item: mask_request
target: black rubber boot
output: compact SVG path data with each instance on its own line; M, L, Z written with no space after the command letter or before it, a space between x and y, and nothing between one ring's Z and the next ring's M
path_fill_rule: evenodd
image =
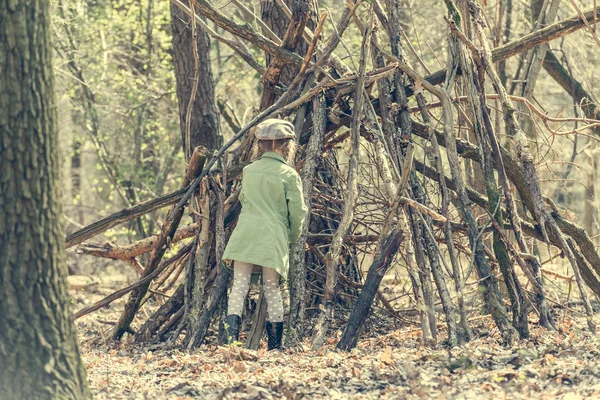
M268 349L269 351L282 348L283 324L283 322L266 322L266 329L268 341Z
M227 339L227 344L231 344L239 341L239 333L241 321L241 316L231 314L226 317Z

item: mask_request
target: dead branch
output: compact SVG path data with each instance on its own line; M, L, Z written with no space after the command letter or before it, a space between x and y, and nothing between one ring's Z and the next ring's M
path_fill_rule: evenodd
M305 248L307 242L315 236L309 235L310 217L308 217L302 228L300 236L296 242L292 244L290 255L290 309L289 320L294 332L287 337L286 341L288 346L295 344L299 335L297 331L298 324L305 319L306 275ZM313 132L305 149L304 162L300 175L302 180L303 195L308 210L311 209L313 189L316 171L321 162L321 158L323 151L323 144L326 121L326 107L323 95L313 98L312 107Z
M116 226L139 217L156 210L177 203L189 192L192 185L191 185L160 197L143 202L132 207L126 208L91 224L73 233L66 238L66 249L83 242ZM238 177L247 163L228 168L227 174L229 182ZM193 192L198 191L195 187Z
M114 301L124 296L134 290L142 286L147 285L163 271L173 263L185 256L191 248L191 244L188 244L178 251L176 255L162 262L159 267L136 282L122 289L118 290L101 300L90 306L86 307L75 313L74 318L77 319L109 305Z
M358 176L359 146L359 132L364 102L364 89L366 73L366 61L368 53L367 39L371 34L367 34L363 39L361 50L361 56L354 99L354 108L352 116L351 133L351 147L352 151L349 162L347 177L347 190L344 197L345 202L341 219L332 241L330 248L326 255L326 267L327 271L326 286L324 301L325 307L319 318L312 343L313 350L321 347L324 342L326 332L333 317L333 308L332 304L336 279L336 272L343 243L354 217L354 208L358 193Z
M573 17L563 20L526 35L518 39L496 48L492 50L492 62L498 62L531 49L538 45L569 34L584 28L586 26L584 21L578 15ZM446 75L446 70L440 70L424 78L429 82L434 85L444 82ZM584 14L587 19L591 19L595 13L600 12L600 6L593 10L588 11Z
M108 230L113 227L134 219L156 210L173 204L180 200L183 195L187 192L187 188L176 191L160 197L143 202L132 207L126 208L109 216L91 224L73 233L66 238L66 248L69 248Z
M293 3L296 8L293 14L283 39L279 48L292 52L300 40L309 17L309 6L308 1L298 1ZM279 81L283 69L287 63L276 55L271 60L263 77L264 89L261 100L260 109L263 110L272 105L275 101L277 95L272 89ZM303 76L307 65L312 55L313 45L307 55L299 66L301 71L296 78Z
M126 261L151 251L155 248L158 241L159 235L153 235L153 236L143 239L129 245L124 246L120 246L113 243L107 242L103 244L83 243L76 250L76 254L84 254L99 257ZM171 240L171 245L185 239L193 237L197 232L200 225L196 223L177 230Z
M461 314L463 337L469 337L461 294L464 277L456 273L460 253L475 260L487 305L506 342L515 338L504 311L503 301L495 286L501 278L495 269L502 258L481 243L483 233L494 231L494 245L503 241L512 261L518 263L534 286L536 297L543 297L539 261L528 253L526 236L557 246L570 259L583 297L582 280L600 294L600 256L584 230L561 217L559 210L540 206L541 189L525 144L517 137L519 156L515 158L497 142L489 114L475 115L478 108L485 110L487 98L499 98L510 115L512 97L483 93L483 72L494 69L492 63L582 28L586 24L577 18L567 19L490 51L480 30L479 38L485 51L481 53L469 37L454 29L473 53L477 68L463 75L475 85L469 89L468 104L476 109L464 110L449 94L459 65L451 58L446 88L435 87L447 77L445 71L422 78L402 58L398 16L392 0L388 1L389 19L376 1L373 8L391 37L391 52L387 52L356 13L360 4L349 1L333 34L322 48L317 41L326 18L323 14L313 34L307 27L306 0L294 5L290 23L283 41L266 29L264 37L249 25L236 24L205 0L194 0L193 7L183 10L199 24L204 16L233 36L235 40L219 37L252 65L257 64L239 39L247 40L273 57L264 74L263 110L244 127L231 116L230 120L236 135L209 159L201 173L187 174L181 190L118 212L69 236L67 246L77 244L112 227L175 202L159 234L127 246L86 244L79 247L77 253L127 261L142 274L141 280L77 314L85 315L132 291L124 312L112 333L115 339L130 331L131 319L149 295L145 293L152 281L161 274L157 285L174 286L184 268L182 260L188 260L186 282L143 326L135 340L157 340L170 331L173 341L184 328L187 334L184 346L197 347L202 343L226 293L229 277L220 264L220 255L239 208L236 189L225 184L239 174L243 165L221 171L214 165L236 141L246 136L242 147L252 143L252 127L272 115L285 115L300 107L296 123L300 145L306 144L300 164L307 204L316 218L307 226L292 252L291 326L304 321L324 295L324 312L319 313L312 348L319 348L333 319L333 300L349 308L344 296L334 296L342 291L356 299L357 289L362 289L348 327L360 327L372 303L384 273L391 264L408 225L413 236L408 254L409 270L426 343L434 342L437 327L431 276L439 292L449 330L449 344L458 343L453 297L448 290L446 274L454 276ZM497 190L486 190L487 198L464 183L461 158L481 162L489 179L496 171L506 203L501 207ZM333 54L352 19L363 35L360 67L355 75ZM201 184L204 191L203 223L177 230L185 206ZM357 252L371 252L376 248L376 256L365 285L358 285L348 273L360 275L352 261ZM185 247L187 253L169 267L161 258L170 244L192 236L202 225L202 236ZM410 156L416 135L433 144L433 155L426 151L435 169ZM573 119L548 117L528 100L522 99L532 113L543 120L551 134L564 134L565 130L553 130L551 123L564 123ZM425 125L410 119L407 98L413 91L404 85L414 80L418 106ZM432 128L438 115L427 112L437 104L426 105L422 88L440 99L442 133ZM350 137L351 155L346 177L335 156L341 152L335 146ZM456 138L464 127L455 127L454 120L457 111L476 135L478 145ZM534 213L535 223L516 213L511 186L517 187L526 209ZM289 65L300 69L284 93L278 84L280 73ZM492 221L482 228L472 209L472 203L489 210ZM449 189L458 193L456 207L465 223L451 221ZM260 338L262 311L258 311L249 340L254 346ZM419 172L441 191L441 205L428 197L429 184L414 172ZM446 146L452 179L445 175L439 146ZM438 242L455 251L451 273ZM310 43L304 59L291 51L301 39ZM366 139L362 144L373 163L359 163L359 135ZM153 251L146 268L142 269L135 257ZM346 331L339 346L345 348L358 338L357 331L348 338ZM366 57L372 48L374 70L366 72ZM367 103L373 84L377 83L379 99ZM361 199L357 202L359 175L366 177L365 190L360 189ZM237 0L233 1L246 17L255 15ZM518 246L508 241L505 229L514 230ZM318 290L317 295L301 285L308 282ZM519 129L507 115L512 135ZM337 278L352 283L335 287ZM349 132L338 131L342 124L351 126ZM572 86L573 81L561 76L561 80ZM346 179L346 193L339 189ZM462 45L453 37L453 47ZM307 261L317 265L306 269ZM504 281L512 285L503 270ZM180 0L171 1L182 9ZM222 171L220 183L214 178ZM496 186L494 178L485 182ZM317 284L306 279L317 277ZM321 68L327 63L331 71ZM510 224L501 216L508 215Z
M149 275L158 267L163 255L168 248L183 215L183 208L172 211L169 219L163 223L156 246L152 252L144 270L143 277ZM125 332L129 331L131 322L137 312L151 282L140 286L132 292L122 314L117 323L111 336L115 340L119 340ZM193 153L182 184L183 187L187 186L191 180L203 170L207 156L207 149L197 147Z
M270 39L257 32L249 25L242 25L234 22L214 7L206 0L193 0L198 13L202 16L212 21L218 26L236 36L251 42L262 50L279 59L289 64L294 65L299 68L302 63L302 57L288 50L281 47Z
M580 106L587 118L596 120L600 120L600 107L595 99L583 88L582 84L575 79L563 66L551 50L547 50L544 60L543 66L546 71L573 99ZM593 132L600 137L600 127L594 127Z
M495 90L500 96L506 123L510 134L517 142L516 150L533 202L533 211L547 241L546 225L557 238L561 248L564 252L572 265L583 303L584 302L590 330L595 333L596 329L591 317L592 311L581 281L580 268L584 268L583 265L578 265L576 255L565 239L562 232L547 210L544 203L537 173L526 137L514 115L515 110L502 85L493 67L491 54L487 40L483 32L484 23L481 17L481 10L479 6L471 9L472 17L474 22L476 34L483 47L483 59L486 66L486 72L490 77Z

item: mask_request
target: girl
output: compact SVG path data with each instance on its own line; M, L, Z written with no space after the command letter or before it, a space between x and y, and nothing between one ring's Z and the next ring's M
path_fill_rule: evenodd
M255 267L261 269L264 295L268 305L268 320L266 324L269 350L281 348L283 329L283 306L279 283L281 278L286 279L289 267L289 245L297 240L300 235L303 221L307 213L302 193L302 184L298 173L288 164L293 161L295 142L294 126L289 122L276 119L270 119L258 124L255 134L260 152L264 154L256 161L244 168L240 201L243 207L237 225L231 236L222 259L233 261L234 280L228 304L228 315L226 320L229 343L238 341L242 310L249 288L251 275Z

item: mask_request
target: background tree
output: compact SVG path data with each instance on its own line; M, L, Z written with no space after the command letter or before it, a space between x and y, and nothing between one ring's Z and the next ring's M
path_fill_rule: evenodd
M121 5L77 0L61 0L53 3L54 48L57 56L55 66L57 81L58 105L62 147L67 157L64 164L65 174L75 178L71 181L65 181L67 225L67 231L72 231L76 223L85 224L103 212L129 206L176 187L172 173L182 158L175 78L173 67L169 3L124 1ZM129 241L155 231L156 216L152 214L131 222L120 230L111 233L111 239L123 238ZM96 30L85 29L91 24L95 26ZM84 210L82 219L76 210Z
M0 67L3 71L0 80L0 157L1 163L0 194L0 260L0 354L0 397L4 399L81 399L90 397L83 365L80 358L75 329L68 305L64 237L61 200L60 169L50 38L48 2L23 1L0 2Z
M177 86L177 94L180 119L180 127L186 159L190 156L193 149L200 145L212 150L220 147L222 143L219 114L215 102L215 91L211 64L209 35L196 24L192 25L192 19L181 10L175 4L171 3L172 49L174 69Z

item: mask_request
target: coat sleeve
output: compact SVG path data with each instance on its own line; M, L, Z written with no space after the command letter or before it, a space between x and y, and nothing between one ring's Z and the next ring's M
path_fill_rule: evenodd
M299 175L294 171L288 180L286 190L286 197L288 208L288 215L290 231L290 235L289 239L291 243L295 242L301 234L303 222L308 211L304 201L302 189L302 183Z

